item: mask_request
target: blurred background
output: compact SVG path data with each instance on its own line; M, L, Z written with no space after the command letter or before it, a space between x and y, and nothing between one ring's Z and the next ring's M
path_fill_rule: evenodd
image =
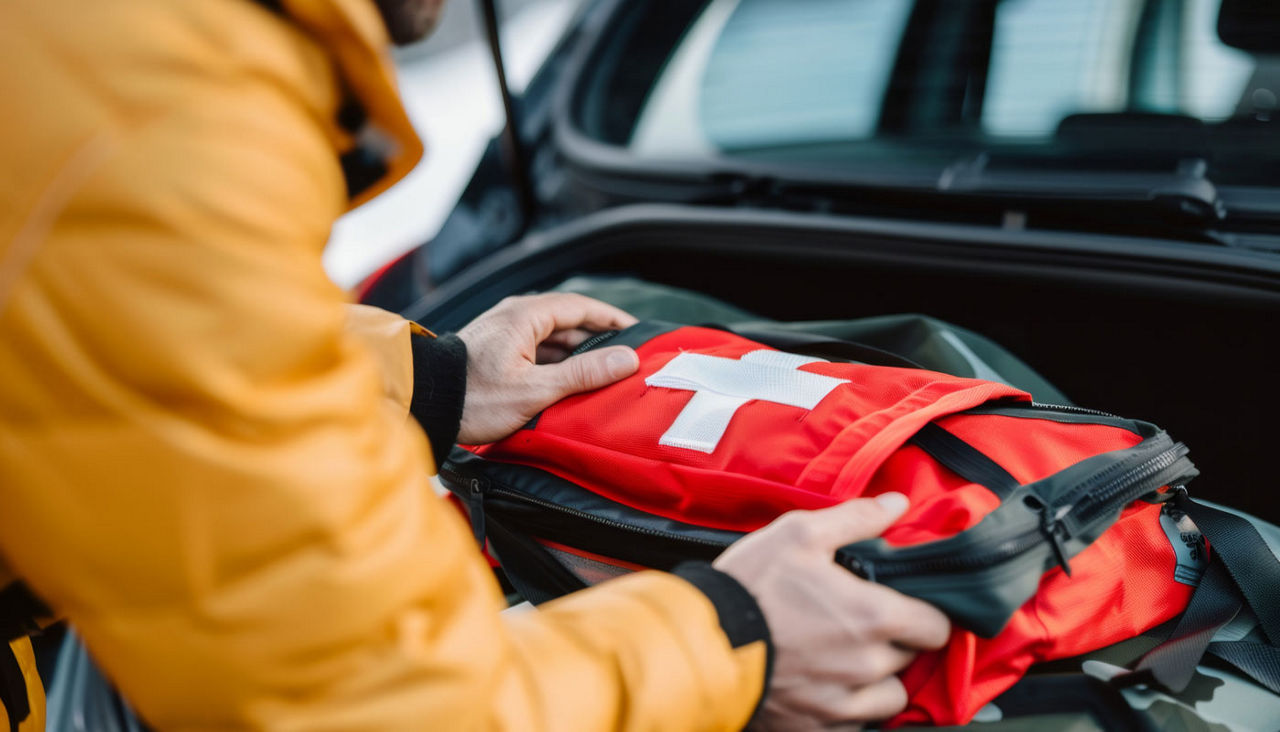
M325 267L336 284L351 288L371 272L435 235L476 167L487 141L501 130L504 122L495 74L475 0L449 0L437 30L425 41L396 51L401 89L408 111L428 151L414 172L382 196L343 217L335 226L325 256ZM558 39L582 0L502 0L498 5L502 26L501 35L509 80L515 92L521 91Z

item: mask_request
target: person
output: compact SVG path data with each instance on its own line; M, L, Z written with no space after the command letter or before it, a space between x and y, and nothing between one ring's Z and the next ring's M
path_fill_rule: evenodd
M713 564L631 574L524 613L500 613L503 597L460 516L429 488L433 458L412 411L436 445L497 440L559 397L611 383L637 370L636 355L623 347L564 358L586 332L628 325L631 317L603 303L565 294L506 300L455 335L438 337L389 313L353 306L324 273L320 255L333 220L406 174L422 151L397 97L385 45L417 39L432 26L441 4L433 0L146 0L88 3L71 0L9 0L0 7L0 91L8 106L0 146L0 579L71 621L103 668L148 723L160 729L735 729L754 718L763 727L804 729L890 716L905 702L894 674L920 649L938 648L948 637L947 621L936 609L848 574L831 561L835 546L882 532L906 506L898 494L785 517L734 545ZM6 714L17 729L39 729L43 712L26 639L11 632Z

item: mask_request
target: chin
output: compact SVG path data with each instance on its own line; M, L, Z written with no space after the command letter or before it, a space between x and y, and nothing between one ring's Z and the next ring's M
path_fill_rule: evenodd
M437 26L445 0L376 0L391 39L394 44L400 46L408 45L421 40L430 34Z

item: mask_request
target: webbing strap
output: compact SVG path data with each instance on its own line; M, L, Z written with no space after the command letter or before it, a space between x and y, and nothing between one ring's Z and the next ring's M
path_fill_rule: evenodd
M1212 554L1211 562L1170 638L1143 656L1128 682L1141 681L1146 672L1172 691L1182 691L1194 676L1196 666L1207 652L1225 660L1273 692L1280 693L1280 577L1280 562L1251 522L1232 513L1190 500L1183 491L1174 498L1178 508L1186 513L1208 540ZM1245 602L1252 610L1268 642L1211 642L1215 633L1235 617Z
M1180 493L1176 505L1190 517L1208 541L1212 552L1219 557L1257 618L1267 640L1273 645L1280 645L1280 562L1252 523L1237 515L1204 504L1196 503Z
M928 423L908 441L922 449L942 465L969 481L985 486L1003 500L1019 487L1019 481L1001 466L979 450L945 429L933 423Z
M1207 652L1231 664L1276 694L1280 694L1280 648L1266 644L1243 641L1217 642L1209 644Z
M1154 679L1168 689L1179 692L1185 689L1195 675L1196 668L1210 645L1214 635L1238 615L1242 606L1242 601L1222 563L1215 558L1206 569L1194 594L1167 640L1146 653L1138 662L1134 670L1139 673L1149 672Z
M531 538L509 530L490 516L487 525L487 537L494 553L511 584L524 599L536 605L575 591L586 588L586 584L563 565L541 545Z

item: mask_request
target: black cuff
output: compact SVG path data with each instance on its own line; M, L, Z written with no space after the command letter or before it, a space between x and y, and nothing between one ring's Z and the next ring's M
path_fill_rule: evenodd
M714 568L706 562L687 561L677 566L672 573L692 584L705 594L715 607L721 627L733 648L738 648L756 641L764 641L766 646L766 663L763 687L753 717L757 714L769 690L774 662L774 649L766 620L755 598L735 578Z
M466 381L467 354L464 342L454 334L433 338L415 335L410 337L413 361L413 392L409 410L425 431L431 446L436 465L441 465L457 438L464 404Z

